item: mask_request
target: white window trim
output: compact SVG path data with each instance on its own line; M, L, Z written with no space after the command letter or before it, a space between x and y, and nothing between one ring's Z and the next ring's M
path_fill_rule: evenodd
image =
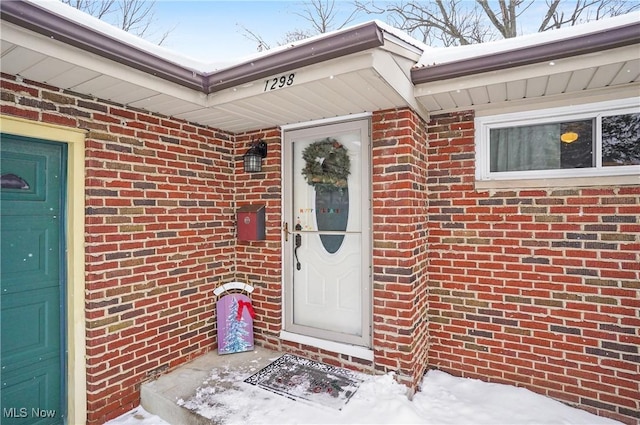
M507 181L518 180L523 181L556 179L582 179L592 177L625 176L640 176L640 165L608 167L602 167L601 117L606 116L633 113L640 113L640 102L637 97L625 99L571 106L479 117L475 119L476 138L475 142L476 154L476 182ZM595 146L596 166L589 168L495 172L490 172L489 138L491 129L583 119L596 117L597 121L596 129L594 136L596 140ZM632 179L637 185L638 179Z

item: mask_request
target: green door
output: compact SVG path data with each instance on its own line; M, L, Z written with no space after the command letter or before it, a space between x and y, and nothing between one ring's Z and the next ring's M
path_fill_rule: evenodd
M0 273L1 293L0 340L2 424L60 424L64 422L66 400L65 393L64 284L65 280L64 253L64 197L66 161L66 145L57 143L3 134L0 140L1 178L0 207L1 263Z

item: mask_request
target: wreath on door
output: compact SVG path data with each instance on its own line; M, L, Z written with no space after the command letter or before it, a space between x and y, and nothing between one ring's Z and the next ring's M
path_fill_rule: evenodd
M350 161L347 149L340 143L336 140L331 138L327 138L313 143L303 150L302 156L305 163L302 173L309 185L314 186L317 191L330 191L347 188L347 179L350 173Z

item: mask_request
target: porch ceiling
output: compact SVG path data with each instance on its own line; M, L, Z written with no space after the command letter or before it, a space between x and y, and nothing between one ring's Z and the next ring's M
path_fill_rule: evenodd
M640 86L632 83L640 83L640 63L638 45L633 45L610 50L607 54L595 53L542 62L524 66L476 74L471 78L467 76L417 84L415 90L417 101L426 109L433 113L454 111L473 108L477 110L502 106L509 102L523 101L545 97L552 98L556 95L569 95L580 96L588 93L593 94L601 89L616 87L629 90L629 96L640 96Z
M339 58L280 73L276 75L207 94L200 90L177 84L33 32L7 22L3 22L1 52L2 72L96 98L177 118L234 133L369 111L406 106L412 103L412 99L407 99L413 88L408 71L416 58L399 57L383 49L370 49ZM287 79L293 73L292 85L272 90L266 81L285 75ZM390 65L405 69L390 80L386 74Z

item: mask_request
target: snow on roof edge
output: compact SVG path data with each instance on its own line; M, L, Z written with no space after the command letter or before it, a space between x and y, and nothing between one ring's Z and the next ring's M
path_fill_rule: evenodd
M213 63L207 63L185 55L165 47L153 43L149 41L125 31L75 8L58 0L24 0L60 17L70 20L92 31L96 31L108 37L149 53L173 63L190 69L194 71L205 73L217 68L224 68L231 64L227 62Z
M503 39L484 43L452 47L432 47L426 50L417 64L416 68L448 63L520 49L564 40L599 32L640 22L640 12L633 12L627 14L563 28L537 33L529 34L508 39Z
M206 62L182 54L177 51L158 45L121 29L64 3L59 0L24 0L60 17L71 21L92 31L96 31L108 37L156 56L167 61L194 71L206 74L249 62L253 60L299 46L346 31L351 30L374 23L382 30L395 36L403 41L424 51L428 46L414 39L407 34L387 24L377 20L368 21L326 33L316 35L305 39L293 42L267 50L225 61Z
M145 40L57 0L24 0L50 12L70 20L93 31L97 31L109 37L173 63L201 73L209 73L245 63L266 56L349 30L367 25L373 22L383 31L423 51L421 58L415 66L416 68L459 61L533 46L576 37L640 22L640 11L565 28L478 44L453 47L432 47L412 37L403 31L379 20L374 20L326 33L232 60L216 62L205 62L182 54L178 52Z

